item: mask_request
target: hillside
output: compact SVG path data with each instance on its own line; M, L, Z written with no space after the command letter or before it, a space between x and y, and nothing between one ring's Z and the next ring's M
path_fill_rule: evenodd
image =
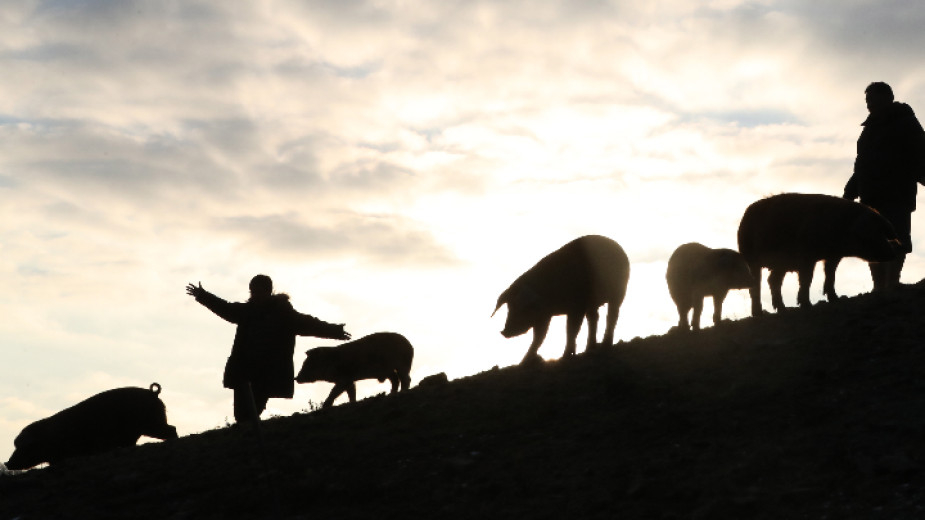
M610 518L911 519L925 516L925 319L925 280L883 296L868 295L722 324L699 333L653 336L536 367L494 369L435 388L416 388L395 396L379 396L350 405L262 422L265 452L249 428L225 428L14 475L0 476L0 518L332 518Z

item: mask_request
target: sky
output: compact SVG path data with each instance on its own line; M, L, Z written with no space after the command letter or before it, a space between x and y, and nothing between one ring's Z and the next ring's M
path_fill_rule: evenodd
M0 2L0 372L0 460L6 460L22 427L110 387L161 385L170 423L184 436L223 426L232 419L231 394L220 382L235 330L185 294L186 283L193 282L230 301L244 301L251 276L267 273L301 312L345 325L355 339L380 330L403 333L416 348L411 383L441 371L453 379L521 361L532 335L502 338L506 308L491 317L498 296L514 279L548 253L584 234L602 234L620 242L632 263L629 286L616 331L618 341L666 333L679 319L664 282L667 258L683 242L734 248L737 225L747 205L765 196L790 191L839 195L851 173L867 83L886 80L899 100L925 111L925 7L911 1L518 1L130 1L73 0ZM297 385L294 400L271 399L265 416L294 414L324 400L332 384ZM850 296L871 290L866 264L846 259L838 270L837 291ZM565 318L555 318L540 354L549 360L562 356ZM746 291L733 291L723 309L730 320L749 316ZM925 278L925 258L917 249L907 260L903 282ZM338 342L300 336L293 362L300 367L306 349ZM925 244L925 215L913 214L913 244ZM388 385L369 380L358 385L361 398L388 390ZM795 305L796 275L785 279L785 301ZM823 299L819 266L810 299Z

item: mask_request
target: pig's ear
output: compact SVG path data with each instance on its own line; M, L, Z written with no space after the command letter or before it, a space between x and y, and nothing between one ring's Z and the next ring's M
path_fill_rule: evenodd
M503 292L498 298L496 307L494 311L491 316L492 318L496 312L500 309L502 305L508 303L510 289Z

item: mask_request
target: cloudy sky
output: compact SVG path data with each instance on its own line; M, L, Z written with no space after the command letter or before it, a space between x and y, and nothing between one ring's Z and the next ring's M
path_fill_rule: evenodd
M6 459L20 428L102 390L160 382L171 422L185 435L224 425L231 414L231 393L220 384L234 329L185 295L185 283L196 282L228 300L244 301L251 276L267 273L300 311L346 325L355 338L384 329L404 333L416 347L414 380L444 370L452 379L521 360L531 335L506 340L499 335L506 311L490 319L498 293L546 253L583 234L605 234L621 243L633 263L630 287L617 328L618 340L664 333L678 320L663 279L667 257L680 244L696 240L712 247L735 247L735 229L746 206L762 196L788 191L840 194L852 168L855 143L866 113L862 90L873 80L888 81L899 99L925 111L925 9L911 1L518 1L154 2L75 0L0 3L0 313L0 460ZM271 400L269 413L291 414L325 398L330 384L299 385L294 401ZM839 270L838 291L850 295L870 290L865 265L847 260ZM564 348L564 320L557 319L540 355L557 359ZM925 278L925 259L918 252L908 259L903 281ZM747 317L746 294L737 290L726 303L727 317ZM294 362L301 363L303 350L331 342L300 337ZM925 245L925 220L913 216L913 241ZM362 396L387 388L374 382L359 385ZM810 297L821 299L820 272ZM784 282L792 305L795 279Z

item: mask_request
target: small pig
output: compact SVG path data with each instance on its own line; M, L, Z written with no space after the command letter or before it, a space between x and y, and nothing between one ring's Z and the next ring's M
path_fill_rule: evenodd
M25 427L14 441L15 449L6 465L11 470L26 469L45 462L53 464L72 457L99 453L122 447L134 446L142 435L165 440L178 438L176 429L167 423L165 406L158 396L161 390L160 384L154 383L148 389L133 387L120 388L102 392L51 416L37 421Z
M713 320L715 326L721 319L723 302L729 290L736 289L748 289L752 283L752 276L748 267L741 255L736 251L729 249L713 249L698 243L688 243L678 247L669 258L666 275L669 292L676 305L679 315L678 327L682 330L699 330L704 297L712 296L714 309ZM693 307L692 324L688 324L688 314Z
M387 379L391 382L391 393L398 391L400 383L401 390L406 390L410 384L410 372L414 351L409 341L400 334L392 332L379 332L333 347L319 347L308 350L302 366L295 380L299 383L307 383L322 381L334 383L334 387L323 404L323 408L329 407L340 394L346 391L350 402L356 402L356 381L366 379L377 379L380 383Z
M874 210L862 204L832 196L817 194L784 193L753 202L746 210L737 229L739 250L751 270L753 277L750 293L752 304L752 315L762 314L760 294L761 268L769 268L768 284L771 290L773 308L779 311L784 308L781 292L782 281L787 272L796 271L799 277L798 304L804 307L810 305L809 292L816 261L824 261L824 293L830 302L838 298L834 288L836 268L843 257L857 257L870 262L891 261L901 248L894 229L888 221Z
M549 254L515 280L498 298L495 313L504 304L509 305L505 326L501 333L506 338L518 336L533 328L533 340L521 364L533 363L540 359L537 352L546 336L552 316L567 315L567 340L564 357L576 354L576 339L584 318L588 321L587 349L595 346L600 305L608 304L603 345L611 345L620 307L625 296L630 271L629 260L620 245L605 236L590 235L578 238Z

